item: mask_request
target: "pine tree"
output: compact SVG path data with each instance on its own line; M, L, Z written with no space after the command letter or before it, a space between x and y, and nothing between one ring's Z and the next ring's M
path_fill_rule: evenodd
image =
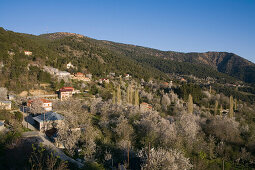
M118 85L117 92L117 104L121 104L121 92L120 85Z
M230 96L230 105L229 112L229 116L231 119L234 115L233 107L234 105L233 96Z
M215 104L214 115L217 115L218 111L218 101L216 99Z
M135 106L139 106L139 93L137 89L135 91Z
M115 104L116 104L116 94L115 89L113 92L112 103Z
M189 94L188 103L188 113L192 114L193 112L193 99L191 94Z

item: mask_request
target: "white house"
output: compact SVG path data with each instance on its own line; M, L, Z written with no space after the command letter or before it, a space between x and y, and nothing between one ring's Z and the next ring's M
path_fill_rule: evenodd
M77 73L72 76L72 79L76 79L77 80L86 82L90 82L92 80L88 77L84 77L86 76L82 73L80 72Z
M32 52L30 51L24 51L24 54L28 56L32 55Z
M60 89L59 90L59 98L62 100L69 99L67 98L73 97L71 96L75 93L75 89L72 87L64 87Z
M27 103L27 105L28 107L32 107L34 102L36 101L34 100L39 100L39 102L40 102L42 106L41 107L46 111L52 111L52 102L48 100L41 98L37 98L39 99L29 100Z
M100 79L97 81L101 84L104 83L108 83L106 84L110 83L110 80L105 78L101 79Z

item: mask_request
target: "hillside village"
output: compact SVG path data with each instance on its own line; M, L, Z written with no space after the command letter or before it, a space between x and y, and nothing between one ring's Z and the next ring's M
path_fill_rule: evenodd
M200 79L193 76L173 75L168 76L171 78L169 82L153 80L148 81L133 79L131 74L118 75L112 71L104 77L95 79L92 74L87 71L84 73L78 72L72 73L48 66L33 65L50 74L57 81L62 83L61 87L53 93L51 91L47 92L48 84L43 84L40 88L33 91L19 94L14 94L3 87L0 88L1 100L0 102L1 114L13 114L20 119L17 125L7 117L0 115L0 118L6 120L0 120L0 129L2 133L10 133L18 127L26 138L37 137L44 141L48 141L54 149L64 155L61 159L72 162L75 167L83 167L87 161L95 160L95 157L106 154L111 156L103 161L104 167L115 168L139 169L136 158L140 158L140 166L147 167L146 150L139 151L140 157L136 153L137 145L148 147L152 147L168 145L174 145L177 136L181 134L184 144L189 141L191 148L197 141L196 136L200 133L204 126L217 126L225 133L230 133L240 140L239 129L236 129L239 123L235 121L243 111L249 108L255 110L254 105L247 107L246 103L218 93L210 86L217 81L209 77L206 79ZM115 149L111 147L103 151L97 151L97 141L106 142L99 145L106 145L111 140L108 136L111 131L117 135L115 140L116 144ZM230 141L235 143L237 139L219 134L219 132L205 130L209 134L209 140L217 140L211 135L214 135L221 140L226 142ZM183 169L188 169L199 165L191 161L183 155L179 159L185 162L181 165ZM209 154L208 158L212 159L216 153L209 148L208 153L201 148L197 153ZM139 140L134 138L131 133L145 133ZM244 158L240 157L241 161L246 161L253 165L252 158ZM215 125L206 122L218 122L222 120L225 124ZM74 67L70 61L66 67L67 70ZM197 84L203 84L209 88L201 89ZM25 55L32 55L32 52L24 51ZM137 131L136 127L140 127L142 132ZM176 154L183 154L176 150ZM231 129L234 132L227 132ZM186 86L186 90L181 88ZM166 157L160 159L169 159ZM191 86L189 84L196 83ZM152 155L154 151L150 151Z
M0 55L0 169L15 169L22 167L29 169L52 166L58 169L189 169L246 169L255 168L255 92L252 85L241 80L215 71L186 63L168 63L168 58L157 62L153 59L148 59L147 52L141 58L144 66L128 58L129 52L119 59L123 51L113 52L105 48L105 44L95 45L83 36L73 37L68 34L60 34L57 41L49 42L48 46L37 46L27 37L22 36L15 39L17 43L21 40L27 42L31 48L8 46ZM172 69L175 65L181 70L174 72L161 72L165 70ZM37 160L39 155L43 163L39 165ZM13 164L10 158L16 159L17 163ZM162 70L157 70L158 65L162 66ZM148 63L156 65L148 67ZM68 36L61 40L62 35ZM53 47L58 49L54 52ZM102 42L108 44L112 42ZM136 57L137 53L132 53ZM43 154L39 152L43 149Z

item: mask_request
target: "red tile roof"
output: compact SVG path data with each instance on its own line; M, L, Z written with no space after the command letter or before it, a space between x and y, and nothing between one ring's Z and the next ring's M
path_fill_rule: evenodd
M84 76L84 74L80 72L78 72L74 75L79 77L80 76Z
M74 91L74 88L72 87L64 87L58 90L61 92Z
M70 89L74 90L74 88L72 87L64 87L61 89Z
M37 98L39 99L29 100L28 99L28 103L31 104L36 100L39 100L44 103L53 103L51 101L41 98Z
M61 89L58 91L63 92L72 92L74 90L68 89Z
M44 103L51 103L51 101L41 98L39 99Z

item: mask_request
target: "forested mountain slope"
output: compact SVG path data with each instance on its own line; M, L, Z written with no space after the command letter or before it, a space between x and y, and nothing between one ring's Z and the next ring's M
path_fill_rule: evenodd
M165 59L164 63L172 63L173 67L179 65L185 65L190 66L186 63L196 64L194 67L201 67L205 66L207 69L210 65L210 71L213 67L213 69L218 71L229 75L249 83L255 83L255 64L237 55L232 53L222 52L217 52L195 53L184 53L169 51L161 51L154 49L146 48L138 46L114 43L114 42L103 41L104 45L107 47L120 52L122 51L122 54L130 55L132 57L140 61L158 59L156 60L162 62L162 59ZM184 68L173 70L176 71L184 72L187 70L181 70ZM199 72L194 71L196 75Z
M124 56L135 60L139 62L156 68L166 73L173 72L184 74L193 74L199 76L225 77L222 73L224 73L230 76L237 78L246 82L251 83L255 82L255 64L233 53L221 52L192 53L184 53L169 51L162 51L154 49L137 46L118 43L107 41L95 40L81 35L69 33L54 33L50 34L44 34L40 36L52 40L59 39L64 39L67 37L76 37L76 39L85 39L88 41L115 52L120 56ZM208 70L208 65L210 67ZM214 71L218 71L218 73Z
M0 76L1 80L0 85L16 89L22 89L32 87L34 83L43 82L50 82L50 76L40 70L32 64L53 66L62 70L66 70L66 64L70 62L77 67L75 70L67 70L71 72L88 70L96 77L102 77L111 72L115 72L119 74L129 73L134 77L147 79L151 78L162 79L167 79L166 73L176 73L190 75L190 74L204 78L208 76L215 78L222 82L234 82L238 79L251 83L255 83L255 65L252 63L232 53L220 52L194 53L183 53L168 51L164 51L132 45L123 44L100 40L96 40L82 35L71 33L57 33L45 34L38 36L27 34L17 33L0 28L0 61L3 67L1 67L2 73ZM23 55L26 50L34 52L32 56ZM33 66L28 68L28 64Z

